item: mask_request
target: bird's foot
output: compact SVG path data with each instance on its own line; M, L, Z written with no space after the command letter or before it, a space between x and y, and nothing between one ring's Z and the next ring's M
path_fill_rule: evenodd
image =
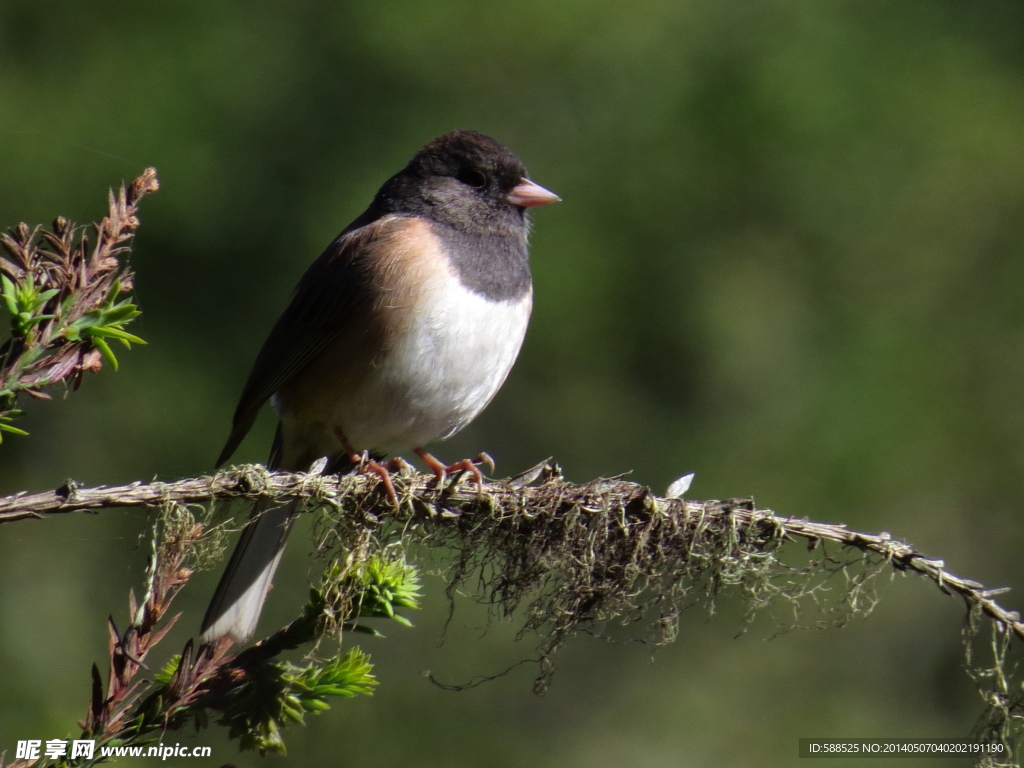
M371 458L367 450L359 454L354 454L349 457L356 466L356 471L360 474L374 474L380 479L389 500L396 509L401 508L398 499L391 477L389 467ZM393 462L387 462L388 466Z
M434 473L439 487L443 485L449 473L458 473L469 472L474 478L477 485L478 493L483 491L484 478L479 466L486 466L489 472L494 473L495 465L493 459L489 454L483 452L473 459L465 459L447 466L423 448L416 448L415 452ZM453 482L458 482L458 476Z
M369 451L356 452L340 428L335 427L334 432L341 443L349 461L354 465L358 474L375 474L380 480L391 503L397 510L401 507L390 475L389 467L397 471L402 468L392 460L383 465L371 457Z

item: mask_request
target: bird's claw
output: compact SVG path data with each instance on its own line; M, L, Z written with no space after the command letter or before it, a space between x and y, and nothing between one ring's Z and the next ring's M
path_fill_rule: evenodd
M471 461L477 466L487 466L489 475L495 473L496 466L493 458L486 452L482 452Z
M460 475L464 472L470 473L476 481L478 493L483 493L484 478L479 468L481 466L487 466L490 472L494 471L494 460L486 453L481 453L474 459L466 459L446 466L435 457L422 448L416 448L416 452L424 462L434 473L438 488L442 488L450 472ZM456 477L453 484L458 482L458 477Z
M342 445L349 460L354 466L356 471L359 475L372 474L377 475L391 503L397 510L401 507L387 467L382 465L372 458L368 450L356 453L340 428L335 428L335 433Z

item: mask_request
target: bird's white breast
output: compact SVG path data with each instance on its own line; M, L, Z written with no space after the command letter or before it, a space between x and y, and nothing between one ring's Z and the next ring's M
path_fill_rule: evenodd
M357 390L337 403L334 416L355 448L391 452L418 446L453 435L475 418L490 402L506 378L521 348L532 306L532 291L513 301L494 302L464 287L455 275L447 273L432 280L428 290L423 290L407 319L407 331L394 340L389 350L378 359L373 370Z

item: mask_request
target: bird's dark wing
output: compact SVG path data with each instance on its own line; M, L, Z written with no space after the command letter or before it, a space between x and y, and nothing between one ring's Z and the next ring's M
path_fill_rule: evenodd
M253 425L260 409L274 393L302 371L338 337L340 333L368 309L373 293L365 266L365 251L377 241L391 219L387 216L359 227L365 217L360 217L329 246L307 270L293 293L290 303L268 336L253 366L235 411L231 432L217 463L218 467L228 460Z

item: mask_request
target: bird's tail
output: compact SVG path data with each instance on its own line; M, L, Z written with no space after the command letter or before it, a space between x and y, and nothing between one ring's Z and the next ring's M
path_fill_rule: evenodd
M271 502L258 502L255 507L223 574L205 614L200 631L202 643L211 643L227 635L242 644L253 635L265 601L283 553L292 524L302 502L297 499L282 505L273 506ZM287 462L283 460L283 432L279 423L267 464L268 470L305 468L301 461ZM336 456L320 471L326 474L340 474L350 472L355 466L348 456L343 453ZM383 457L373 453L372 458L378 459Z
M284 505L264 508L257 506L253 517L245 527L205 614L201 629L201 642L213 642L228 634L241 644L253 635L276 570L280 562L299 502L295 500Z

